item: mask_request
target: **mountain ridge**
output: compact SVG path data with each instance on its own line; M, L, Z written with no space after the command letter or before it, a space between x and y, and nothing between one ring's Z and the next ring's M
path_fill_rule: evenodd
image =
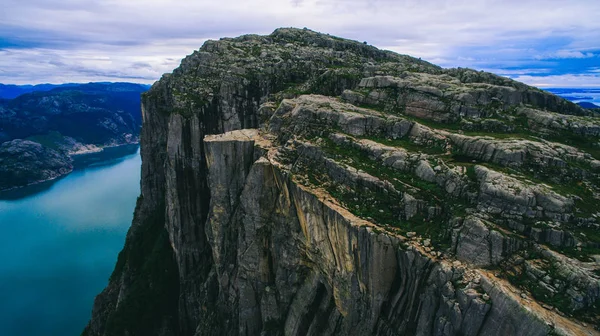
M577 104L584 108L589 109L600 109L600 105L594 104L596 103L588 102L578 102Z
M4 144L0 153L0 160L4 165L3 175L7 177L0 184L0 190L9 189L45 181L39 174L39 170L51 172L45 175L48 180L67 174L73 170L71 155L97 152L106 147L137 143L141 125L140 96L146 87L142 85L126 83L107 84L101 83L70 85L45 91L26 93L12 99L0 100L0 143ZM40 144L41 147L31 145L30 141ZM15 141L20 138L26 142Z
M74 83L52 84L48 83L38 84L27 84L23 85L13 84L6 84L0 83L0 99L11 99L16 98L21 95L34 92L41 92L50 91L54 89L76 88L85 85L96 84L100 85L121 84L127 84L142 85L145 89L149 89L151 85L144 84L121 82L90 82L88 83Z
M275 335L480 335L597 334L599 285L595 258L600 241L593 232L598 227L597 214L600 124L598 114L542 90L499 76L469 69L444 69L421 60L305 29L281 28L266 36L250 35L207 42L143 94L142 163L142 189L128 237L107 287L97 298L85 335L227 335L250 334Z

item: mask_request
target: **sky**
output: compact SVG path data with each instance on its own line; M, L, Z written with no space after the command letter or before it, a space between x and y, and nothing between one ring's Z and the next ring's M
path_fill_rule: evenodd
M600 0L292 0L205 1L201 0L3 0L0 15L0 83L23 84L105 81L124 81L150 84L178 66L182 58L199 48L205 40L249 34L268 34L279 27L305 27L321 32L366 42L377 47L421 58L444 67L468 67L492 72L540 87L600 87Z

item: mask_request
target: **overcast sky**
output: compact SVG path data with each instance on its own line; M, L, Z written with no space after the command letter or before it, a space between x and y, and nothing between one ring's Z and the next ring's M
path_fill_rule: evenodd
M164 73L172 71L184 56L199 48L205 40L251 33L268 34L278 27L303 27L369 43L375 46L421 58L444 67L468 67L489 71L542 87L600 87L600 0L278 0L213 1L195 0L3 0L0 15L0 83L27 84L102 81L122 81L152 83Z

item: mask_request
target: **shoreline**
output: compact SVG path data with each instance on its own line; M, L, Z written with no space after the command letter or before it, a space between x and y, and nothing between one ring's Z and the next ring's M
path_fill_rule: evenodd
M42 185L46 183L50 184L58 180L67 176L73 172L73 171L85 168L92 165L90 164L81 164L77 165L75 161L79 159L79 160L84 159L87 157L92 157L95 155L103 153L107 150L116 149L125 147L134 146L139 147L140 143L138 142L133 142L131 143L127 143L115 145L108 146L98 147L97 146L98 150L87 151L75 153L69 153L68 155L73 161L73 167L63 174L60 174L51 178L37 181L21 186L17 186L5 189L0 189L0 200L4 199L3 194L17 191L21 189L34 187ZM100 162L104 161L108 161L108 159L100 160Z
M37 181L21 186L12 187L7 189L0 189L0 195L1 197L2 193L14 191L24 188L31 187L45 183L53 182L70 174L76 169L74 167L67 172L63 174L60 174L54 177L47 179ZM0 196L0 200L2 199Z
M122 147L131 146L139 146L140 142L138 141L136 142L126 143L114 145L99 147L95 146L95 148L87 150L82 150L70 153L67 155L73 159L76 157L82 157L87 155L91 155L101 153L108 149L114 149Z

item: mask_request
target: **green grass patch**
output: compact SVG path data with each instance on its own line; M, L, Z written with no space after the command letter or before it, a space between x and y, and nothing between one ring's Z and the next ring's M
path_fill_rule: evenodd
M504 273L510 283L519 288L529 291L536 300L555 307L565 313L571 313L574 311L570 306L570 300L565 293L553 293L536 282L539 280L534 280L528 276L524 270L520 269L515 269L510 272L506 272Z
M444 146L440 144L426 145L422 145L412 142L408 139L404 138L400 139L389 139L381 137L369 136L365 138L388 146L404 148L408 151L417 152L434 155L439 154L444 154L445 150Z
M529 137L528 136L521 133L507 133L493 132L473 131L466 131L461 134L463 134L467 136L484 136L491 137L497 139L529 139Z
M432 244L440 249L449 247L449 234L447 223L455 209L457 212L462 209L446 202L449 197L437 184L421 180L409 172L399 171L368 158L368 155L360 150L349 145L339 145L328 139L324 139L322 149L329 157L364 171L377 178L391 182L399 193L395 193L384 189L374 190L360 184L352 188L347 185L339 185L331 183L332 179L326 172L320 172L314 167L306 167L309 182L314 185L323 187L350 211L357 216L372 221L381 225L388 225L398 228L403 232L415 231L421 235L432 239ZM419 199L427 202L429 206L438 206L442 208L442 214L433 218L426 218L427 209L422 209L414 216L407 220L405 214L403 192L407 192Z
M441 197L446 197L447 195L440 186L434 183L422 180L410 172L398 170L388 166L383 165L383 163L370 159L367 153L350 145L339 145L329 139L325 138L321 149L331 157L339 161L364 171L382 180L388 180L399 191L414 191L420 198L427 199L433 202L437 201Z

